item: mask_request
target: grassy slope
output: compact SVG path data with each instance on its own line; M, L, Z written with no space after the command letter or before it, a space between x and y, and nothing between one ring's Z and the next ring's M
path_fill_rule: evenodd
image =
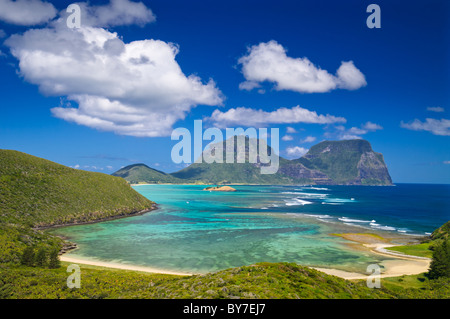
M434 231L431 235L429 239L419 244L389 247L385 249L403 253L409 255L431 258L432 254L433 247L441 242L444 238L448 238L450 231L450 220L443 225Z
M65 267L58 269L40 269L21 266L12 268L0 264L0 298L116 298L207 298L282 299L303 298L314 299L323 298L328 299L417 298L447 298L450 292L450 280L430 281L422 275L382 279L382 289L368 289L364 280L350 281L291 263L260 263L255 265L239 267L213 273L188 277L146 273L85 266L81 267L81 289L68 289L66 283L68 274Z
M15 151L0 150L0 208L1 212L0 221L38 226L69 223L75 221L92 220L130 213L150 208L152 202L133 190L123 179L104 174L77 170L26 154Z
M432 256L432 251L428 248L430 247L430 243L423 243L419 244L413 245L408 245L389 247L385 249L397 252L398 252L409 255L431 258Z
M82 268L81 289L70 289L66 288L67 273L64 268L56 270L42 270L34 268L22 267L12 269L0 268L0 274L4 285L14 286L12 298L237 298L321 298L388 298L392 297L389 293L367 288L364 284L351 282L294 264L282 263L262 263L256 265L234 268L210 274L185 277L103 269Z
M20 152L8 150L0 150L0 261L17 260L17 256L26 245L47 240L56 244L56 240L45 234L31 229L33 227L57 225L76 222L89 222L119 216L123 216L151 208L153 203L132 189L124 179L104 174L77 170Z

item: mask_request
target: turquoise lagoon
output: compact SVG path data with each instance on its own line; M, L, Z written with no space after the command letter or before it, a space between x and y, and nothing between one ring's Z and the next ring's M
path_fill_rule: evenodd
M236 185L237 192L216 192L204 191L205 185L140 185L134 187L137 191L157 203L159 208L144 215L93 224L66 227L54 230L55 234L66 236L80 247L67 255L84 259L144 266L173 271L192 273L203 273L260 262L295 262L307 266L328 267L346 270L364 272L369 264L378 263L388 258L365 251L360 251L350 248L347 241L330 234L342 232L374 232L402 236L425 236L450 219L450 185L400 184L394 187L346 186L270 186Z

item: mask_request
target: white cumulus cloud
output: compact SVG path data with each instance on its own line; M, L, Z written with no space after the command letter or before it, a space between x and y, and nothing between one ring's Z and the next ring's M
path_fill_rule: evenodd
M18 0L14 1L10 0L0 0L0 20L10 24L26 26L39 25L47 22L56 16L57 11L51 3L39 0Z
M151 9L147 7L141 2L136 2L128 0L111 0L108 4L96 6L93 6L86 2L82 2L76 3L80 6L81 12L81 22L83 26L100 27L111 27L125 25L138 25L142 26L148 23L154 22L156 18ZM71 13L67 13L64 9L60 14L62 19L64 22Z
M328 92L337 88L352 90L365 86L367 83L364 75L360 70L356 68L352 61L342 62L335 75L330 74L329 72L316 66L306 58L294 58L287 56L286 49L282 46L273 40L266 43L262 43L253 46L248 49L248 54L239 59L238 63L242 65L242 72L246 81L240 84L240 89L250 90L254 88L259 87L260 83L266 81L275 83L275 89L280 90L287 90L310 93L317 92Z
M304 143L311 143L316 141L316 137L311 136L307 136L307 137L301 140L302 145Z
M296 158L301 157L306 154L309 150L305 148L297 146L293 146L295 147L288 147L286 150L287 155L291 158Z
M342 140L363 139L361 135L364 135L370 132L374 132L378 130L382 130L384 128L380 125L369 121L359 126L361 127L352 127L349 129L347 129L343 126L337 126L336 128L338 132L338 137L341 141Z
M438 113L443 112L446 110L442 107L427 107L427 110L432 112L436 112Z
M287 133L297 133L296 129L292 127L289 127L289 125L286 129Z
M185 75L176 60L179 48L176 44L150 39L125 43L118 34L102 28L82 25L81 28L68 29L63 18L46 28L29 30L24 33L11 36L5 43L19 62L19 73L25 80L38 86L41 92L47 95L62 96L68 102L52 109L53 115L61 119L100 130L114 132L121 135L146 137L167 136L171 133L173 124L177 121L183 119L192 108L198 105L220 106L223 100L222 94L213 80L204 81L195 75ZM101 15L109 16L102 23L119 19L114 11L109 15L102 11ZM125 2L123 1L111 1L111 8Z
M407 129L411 130L420 131L427 131L435 135L446 136L450 136L450 119L439 119L428 118L423 122L417 119L409 123L401 122L400 126Z
M270 112L243 107L234 108L230 109L225 112L216 109L209 118L205 119L214 122L217 127L225 127L229 125L239 125L260 127L269 124L307 123L322 124L341 123L345 123L346 119L342 117L338 117L327 114L328 115L316 114L318 113L298 106L290 108L280 108Z

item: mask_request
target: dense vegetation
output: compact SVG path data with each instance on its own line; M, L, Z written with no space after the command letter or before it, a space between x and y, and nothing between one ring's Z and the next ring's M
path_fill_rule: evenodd
M446 238L441 241L441 243L435 246L433 251L432 260L428 274L429 278L434 279L442 278L442 277L446 278L450 278L450 240Z
M447 298L450 293L450 279L430 280L422 275L382 279L382 289L368 289L365 280L349 281L308 268L291 263L260 263L255 265L234 268L204 275L186 277L118 270L86 266L81 266L81 288L67 288L67 274L65 267L54 269L31 268L23 266L17 267L10 267L4 264L0 266L0 298L157 298L242 298L247 299L262 298L266 299L317 298L331 299L336 298L344 299L401 298Z
M12 150L0 150L0 262L18 262L21 252L28 246L35 246L39 243L50 248L55 246L61 246L62 241L38 230L35 228L74 223L91 222L121 216L125 216L150 209L154 203L132 189L125 180L105 174L83 171L70 168L54 163L50 161Z

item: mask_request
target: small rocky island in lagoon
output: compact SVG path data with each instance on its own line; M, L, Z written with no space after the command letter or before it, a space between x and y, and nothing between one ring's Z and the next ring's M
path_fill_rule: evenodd
M210 191L216 191L233 192L237 190L229 186L216 186L214 187L207 187L203 190Z

